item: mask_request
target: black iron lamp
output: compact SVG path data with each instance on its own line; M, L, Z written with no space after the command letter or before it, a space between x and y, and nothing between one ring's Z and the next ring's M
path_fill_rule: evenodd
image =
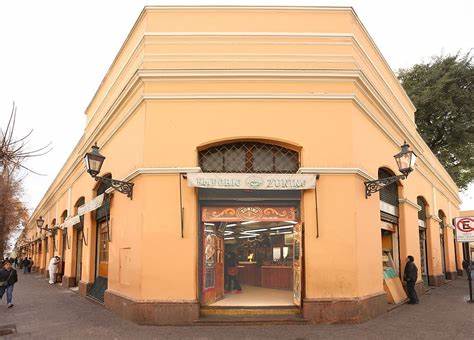
M99 174L105 158L104 156L100 154L99 149L99 148L96 143L93 147L92 145L92 151L87 153L84 157L84 161L86 168L87 172L94 178Z
M36 221L37 227L41 230L50 231L50 229L46 227L47 228L43 227L45 221L44 220L41 215Z
M365 182L366 198L379 191L386 186L398 181L399 180L406 179L410 173L414 170L415 163L417 158L415 153L409 149L409 145L405 142L401 147L401 151L394 156L397 163L398 168L402 175L388 177L370 181Z
M106 157L100 154L99 148L96 143L92 148L92 151L85 154L84 159L85 166L87 171L95 180L106 184L118 191L126 195L132 200L133 189L134 183L117 180L111 178L98 176L100 172L103 163Z
M405 141L404 143L401 147L401 151L397 154L394 157L397 163L400 172L405 175L405 177L414 170L414 166L417 158L414 152L410 150L409 151L409 146Z

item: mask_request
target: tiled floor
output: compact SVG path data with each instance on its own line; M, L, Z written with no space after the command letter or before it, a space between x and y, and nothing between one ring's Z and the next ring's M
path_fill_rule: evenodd
M218 301L210 306L224 306L222 307L239 306L289 306L293 305L293 292L288 290L284 290L265 288L253 286L243 285L241 294L232 293L225 295L223 299Z

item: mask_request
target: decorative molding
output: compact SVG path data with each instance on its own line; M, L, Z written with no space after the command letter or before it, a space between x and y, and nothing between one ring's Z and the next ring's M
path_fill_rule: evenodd
M405 203L410 205L419 211L423 210L421 209L423 208L416 203L406 198L403 198L398 200L398 202L402 204L406 204Z
M154 167L152 168L138 168L121 180L127 182L131 181L141 175L150 175L171 174L180 174L193 173L197 173L201 172L201 167ZM112 186L106 190L106 193L110 193L115 190Z
M324 174L341 175L354 174L359 176L367 180L373 180L375 179L371 176L364 170L360 168L348 168L328 167L301 167L297 173L306 174Z
M440 223L443 221L438 217L434 215L430 215L426 217L428 218L427 219L431 218L432 219Z

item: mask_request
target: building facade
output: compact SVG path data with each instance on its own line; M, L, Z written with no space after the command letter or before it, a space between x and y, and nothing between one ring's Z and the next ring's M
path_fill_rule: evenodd
M390 301L384 278L388 269L401 278L407 254L413 255L420 272L418 285L439 285L461 274L462 250L455 242L452 220L459 212L458 188L417 132L414 120L415 108L352 8L218 7L145 7L86 110L87 124L83 135L31 217L25 236L37 270L44 273L53 254L61 256L61 280L64 287L77 287L81 295L93 297L123 317L144 324L190 324L210 314L271 307L278 313L295 314L311 322L361 322L386 311ZM398 174L394 156L405 140L417 156L416 169L405 179L384 188L381 192L366 197L365 182ZM106 159L100 175L133 183L133 196L127 197L105 182L95 181L85 170L82 159L96 142ZM47 230L38 229L35 221L41 217Z

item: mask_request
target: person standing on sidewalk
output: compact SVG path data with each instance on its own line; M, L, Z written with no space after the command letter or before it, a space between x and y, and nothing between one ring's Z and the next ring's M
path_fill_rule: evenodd
M58 265L60 261L59 258L59 256L53 256L50 261L49 264L48 270L49 272L49 284L51 285L56 283L56 276L58 269Z
M419 300L415 289L416 280L417 282L418 269L415 263L414 262L414 257L410 255L407 258L407 262L405 267L404 276L404 280L406 281L407 293L407 294L409 298L409 304L418 304Z
M0 271L0 300L2 299L5 292L7 296L7 307L9 308L13 307L13 292L14 284L18 281L17 272L12 266L11 261L4 261L2 264L2 268Z

